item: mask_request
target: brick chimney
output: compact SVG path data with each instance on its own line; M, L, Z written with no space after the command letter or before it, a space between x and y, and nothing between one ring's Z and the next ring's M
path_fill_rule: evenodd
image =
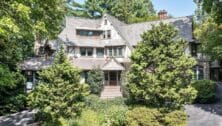
M158 15L161 21L162 20L167 19L168 18L167 11L165 10L160 10L158 13Z

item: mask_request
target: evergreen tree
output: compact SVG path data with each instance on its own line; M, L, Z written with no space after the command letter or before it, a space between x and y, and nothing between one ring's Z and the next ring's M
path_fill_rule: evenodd
M103 88L103 84L104 74L102 70L98 68L94 68L94 69L88 72L87 84L89 84L91 92L91 93L95 94L100 95L101 92Z
M136 102L155 107L163 107L176 108L187 102L191 102L195 97L196 91L190 86L193 74L192 69L195 64L195 60L189 56L185 54L186 42L183 40L178 38L178 31L171 25L160 23L160 26L153 26L151 30L145 32L142 36L142 41L138 45L131 56L132 64L130 72L128 74L128 82L127 86L129 91L130 99Z
M69 11L68 12L69 15L72 14L75 16L88 17L92 18L96 18L100 17L105 13L112 15L120 20L125 22L128 23L139 22L143 21L152 20L156 19L155 12L151 1L149 0L86 0L84 4L79 4L74 1L70 2L68 8Z
M40 79L36 89L29 94L29 105L39 110L39 112L43 120L51 121L53 122L58 121L59 117L66 118L75 117L79 115L84 105L84 98L88 93L88 86L85 84L80 84L80 70L74 67L69 62L65 57L64 52L65 51L60 50L60 53L56 56L57 61L62 61L60 62L55 62L52 66L47 69L43 70L39 73L39 77Z

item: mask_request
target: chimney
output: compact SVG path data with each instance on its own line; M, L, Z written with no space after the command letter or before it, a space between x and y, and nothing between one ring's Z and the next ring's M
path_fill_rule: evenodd
M167 11L165 10L160 10L158 13L158 15L161 21L162 20L167 19L168 18Z

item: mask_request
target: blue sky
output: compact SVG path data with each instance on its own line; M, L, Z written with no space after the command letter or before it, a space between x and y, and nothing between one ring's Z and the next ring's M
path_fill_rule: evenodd
M163 9L167 10L168 13L175 17L186 16L193 15L196 7L195 2L194 4L193 0L152 0L153 6L154 4L154 8L158 13L158 11ZM84 0L76 0L76 2L84 3L83 2Z
M164 9L167 10L168 13L176 17L182 16L186 16L193 15L195 11L196 6L194 2L192 1L194 0L152 0L152 2L154 6L155 10L159 11L160 10Z

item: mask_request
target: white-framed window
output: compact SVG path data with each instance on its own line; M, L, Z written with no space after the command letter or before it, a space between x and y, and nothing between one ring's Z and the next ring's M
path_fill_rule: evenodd
M107 53L106 51L107 56L114 57L123 57L123 52L124 48L121 46L116 46L114 47L109 47L106 49Z
M97 57L104 57L104 48L96 48L96 53Z
M92 56L93 54L93 48L81 47L80 50L80 55L83 56Z
M111 30L110 30L103 31L103 35L102 33L103 39L111 39Z

